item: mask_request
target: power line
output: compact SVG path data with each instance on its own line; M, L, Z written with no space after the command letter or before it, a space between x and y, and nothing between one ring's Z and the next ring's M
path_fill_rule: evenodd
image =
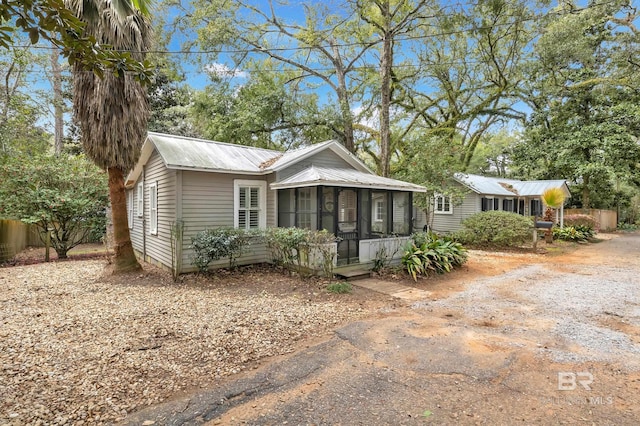
M122 50L114 49L117 52L146 53L164 55L189 55L228 54L230 55L256 53L265 53L266 51L277 52L284 52L311 51L319 48L330 49L334 47L342 48L355 47L363 47L382 42L381 41L363 41L344 43L338 43L331 45L281 47L265 48L229 49L177 50L168 50L158 49L143 51ZM498 27L518 25L528 22L539 20L540 16L531 16L533 17L519 19L509 22L483 26L474 26L467 28L428 34L396 38L395 41L415 41L460 34L481 31ZM597 3L587 7L574 9L567 11L549 11L546 16L554 15L561 16L568 14L577 14L583 11L596 7L605 6L613 3L617 0L609 0L601 3ZM51 50L56 49L56 47L39 45L12 45L13 48ZM519 17L519 15L505 15L502 17Z

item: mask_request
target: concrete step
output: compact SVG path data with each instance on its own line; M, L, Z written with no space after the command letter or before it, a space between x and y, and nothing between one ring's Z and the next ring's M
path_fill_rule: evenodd
M359 287L366 288L370 290L385 294L405 300L412 301L424 300L430 298L431 292L407 286L394 282L381 280L373 278L359 280L353 284Z

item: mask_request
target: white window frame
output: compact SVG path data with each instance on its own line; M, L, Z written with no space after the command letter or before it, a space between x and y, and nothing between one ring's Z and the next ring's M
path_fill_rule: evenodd
M380 223L384 221L385 209L384 210L385 204L385 200L383 199L377 199L375 200L374 201L374 222L376 222ZM383 207L379 209L380 205L381 206Z
M234 179L234 227L239 228L240 193L240 188L250 187L254 188L258 188L258 207L259 211L258 216L258 229L265 229L267 225L267 182L260 180L248 180ZM246 224L250 224L248 220Z
M133 204L134 198L133 189L132 189L128 191L127 196L127 211L128 227L129 229L133 229L133 222L134 218L133 211L134 207Z
M435 214L453 214L453 208L452 197L447 195L439 194L434 195L434 210ZM439 199L442 199L442 209L439 209L438 203ZM448 209L445 209L446 203L448 199Z
M158 235L158 198L157 183L153 182L148 186L149 190L149 207L150 227L149 231L151 235Z
M137 209L137 217L143 217L144 211L144 182L139 182L137 185L137 201L136 205Z

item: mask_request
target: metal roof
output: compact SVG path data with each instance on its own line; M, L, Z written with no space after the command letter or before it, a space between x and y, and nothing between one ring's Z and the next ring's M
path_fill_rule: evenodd
M567 196L570 197L570 193L567 185L566 180L545 180L525 181L510 179L483 176L470 174L456 173L454 176L456 180L469 188L478 194L487 195L512 196L540 196L546 190L550 188L562 188Z
M294 175L279 182L270 184L271 189L282 189L320 185L335 186L345 186L366 188L396 190L418 192L427 192L426 188L422 186L398 180L383 177L366 172L351 169L329 168L310 166Z
M278 151L199 139L153 133L150 132L148 138L154 145L168 168L190 169L233 172L263 173L264 169L260 165L282 154Z
M336 141L329 141L286 152L186 137L149 132L148 137L143 146L139 161L127 177L126 184L130 188L142 173L143 167L156 149L168 169L175 169L256 175L266 175L286 168L323 150L330 149L347 162L354 169L335 169L311 167L277 184L272 184L272 188L307 186L320 184L333 185L347 185L359 187L392 189L422 192L427 191L424 187L392 179L380 177L373 172L361 161Z

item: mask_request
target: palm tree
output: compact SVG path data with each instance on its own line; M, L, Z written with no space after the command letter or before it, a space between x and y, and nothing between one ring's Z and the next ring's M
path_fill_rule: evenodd
M541 199L546 208L544 216L544 221L552 222L554 218L554 211L562 206L565 200L565 194L561 188L550 188L545 190L541 196ZM552 236L552 232L551 228L546 230L545 239L548 243L553 241Z
M84 152L100 167L107 170L114 231L114 273L123 272L142 268L135 257L131 242L127 219L126 196L124 185L124 174L134 166L140 155L140 149L146 135L149 112L146 90L132 75L123 72L118 75L114 72L108 72L101 76L85 69L78 62L73 67L74 83L73 93L74 114L80 125ZM85 35L94 37L98 43L108 45L119 51L129 51L134 60L143 62L151 37L151 31L148 19L148 9L144 0L66 0L67 6L86 24Z

